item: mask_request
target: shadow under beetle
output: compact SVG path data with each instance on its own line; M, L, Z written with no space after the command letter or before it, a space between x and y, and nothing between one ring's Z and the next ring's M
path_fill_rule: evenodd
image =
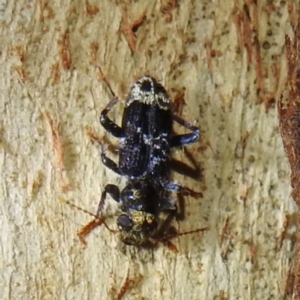
M177 183L169 180L170 170L170 154L171 148L186 145L197 141L201 135L199 129L177 116L172 114L169 96L163 86L150 76L143 76L137 80L131 88L129 95L126 101L121 127L116 124L108 117L108 113L116 103L116 99L112 100L102 112L100 116L100 123L110 134L119 139L119 160L118 165L105 155L104 147L102 147L101 159L104 165L116 173L127 178L127 183L121 193L118 186L111 184L106 185L102 193L96 215L99 219L105 203L107 192L119 204L122 212L117 219L117 224L121 235L121 239L125 244L145 246L157 241L166 242L171 238L182 234L171 234L166 231L165 221L170 223L169 218L164 221L159 220L159 212L169 212L172 218L176 212L176 202L172 199L165 197L166 191L181 192L187 191ZM192 131L188 134L174 135L172 127L174 121ZM82 238L91 230L87 224L78 234ZM189 232L198 232L207 229L205 228Z

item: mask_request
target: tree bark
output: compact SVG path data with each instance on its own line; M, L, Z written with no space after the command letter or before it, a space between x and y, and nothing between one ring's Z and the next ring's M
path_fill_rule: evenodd
M1 218L1 272L0 287L4 299L265 299L291 299L292 264L297 226L297 208L291 196L290 170L280 137L275 103L284 88L287 75L285 48L285 34L291 35L298 19L298 4L294 1L150 1L104 1L32 2L10 1L1 5L0 90L1 146L0 150L1 180L0 204ZM92 218L58 200L62 198L95 213L102 189L108 182L124 186L125 181L104 167L100 160L98 146L92 142L87 133L104 137L117 146L119 141L107 135L99 123L99 114L111 98L108 82L120 100L110 115L119 125L125 98L132 83L142 74L150 74L159 80L169 92L180 116L202 128L201 142L174 151L171 156L190 165L192 160L203 170L201 180L173 172L172 179L203 194L202 198L184 197L185 219L175 225L182 232L208 226L209 230L203 234L185 235L173 241L180 253L176 254L162 244L151 250L121 245L117 236L102 226L95 228L86 238L86 247L79 242L75 232ZM117 205L109 198L103 213L110 227L116 228Z

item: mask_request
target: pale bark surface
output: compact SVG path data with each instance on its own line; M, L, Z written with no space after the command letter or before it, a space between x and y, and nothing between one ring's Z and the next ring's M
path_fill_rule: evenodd
M0 260L1 272L0 281L1 299L115 299L128 271L130 281L123 299L277 299L290 298L288 275L292 263L296 229L296 207L290 195L290 173L279 132L277 114L274 101L282 91L286 77L284 35L292 33L292 27L296 24L298 4L293 1L258 1L257 5L250 1L179 1L172 10L172 1L128 1L117 4L113 1L103 0L98 2L72 1L35 2L11 1L0 3L1 36L0 57L0 116L1 138L0 158L1 174L0 210L1 214ZM137 77L147 73L159 79L173 97L180 91L184 91L185 104L182 116L200 126L202 131L201 142L185 148L203 169L203 179L196 180L174 173L172 178L191 188L203 192L203 198L185 197L186 217L180 224L180 231L210 226L205 234L186 235L174 241L180 251L177 255L161 244L154 250L140 250L120 245L117 236L98 226L88 237L86 248L77 240L76 231L92 218L59 202L59 198L64 198L90 211L95 212L103 187L108 183L124 185L124 181L103 166L100 160L98 148L86 134L86 125L100 136L106 135L98 120L99 114L111 97L106 86L100 77L95 64L100 66L121 102L110 115L120 122L125 97L130 86ZM131 24L144 14L145 19L132 37L131 50L125 34L124 20ZM104 213L113 228L118 206L109 198ZM189 163L184 151L178 150L172 156ZM118 140L108 137L116 146Z

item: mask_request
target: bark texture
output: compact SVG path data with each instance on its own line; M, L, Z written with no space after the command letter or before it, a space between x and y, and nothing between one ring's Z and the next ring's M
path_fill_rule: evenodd
M284 88L287 78L285 35L292 35L298 18L298 3L294 1L198 1L176 0L119 1L103 0L99 1L5 1L0 4L0 129L1 134L0 161L1 170L0 183L0 250L0 288L3 299L208 299L290 299L292 295L292 265L297 228L297 209L291 195L289 166L281 140L275 103ZM203 171L201 180L173 173L173 179L204 194L202 198L185 197L185 219L179 223L180 232L209 226L207 233L184 236L174 241L179 250L177 255L161 244L154 250L141 250L120 245L116 236L102 226L95 229L87 238L86 248L79 242L75 232L92 217L59 201L61 197L92 212L96 209L103 188L108 182L123 185L125 181L103 167L97 146L90 141L87 131L103 137L105 133L98 121L98 115L111 98L103 75L121 101L110 115L119 123L127 90L135 79L144 74L149 74L160 80L173 98L182 117L200 126L202 134L201 142L173 152L173 157L191 165L190 156ZM104 213L110 226L114 227L117 206L109 199ZM116 146L118 140L108 137Z

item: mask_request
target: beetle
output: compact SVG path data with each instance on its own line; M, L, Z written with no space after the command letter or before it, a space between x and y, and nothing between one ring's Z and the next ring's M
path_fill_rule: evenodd
M105 147L101 147L101 159L104 165L117 174L126 177L127 181L125 188L120 192L118 185L106 184L95 216L100 217L108 194L119 203L122 212L117 218L117 224L121 235L121 239L125 244L145 246L154 241L168 240L164 223L169 222L169 218L162 222L160 218L160 212L167 212L169 216L173 216L177 209L175 201L165 196L166 191L181 192L185 190L179 183L169 180L170 170L170 160L171 148L177 147L196 142L200 137L200 129L172 113L170 99L164 87L151 76L145 75L138 79L131 88L125 104L121 127L108 117L109 112L117 102L115 97L100 114L100 122L104 129L119 140L119 160L118 164L106 156ZM192 131L191 133L177 135L173 134L173 125L174 121ZM78 234L82 239L90 230L88 224Z
M163 86L156 81L153 77L147 76L143 76L133 85L126 101L121 127L108 118L108 113L116 103L116 99L113 99L102 112L100 116L100 123L110 134L120 139L119 166L105 155L104 151L102 151L101 158L104 165L118 174L126 177L131 180L136 180L143 179L147 177L154 179L167 190L176 191L181 190L180 186L173 182L168 181L170 169L170 148L186 145L192 143L198 140L200 136L200 131L198 127L194 126L177 116L172 114L169 96ZM178 135L174 135L172 129L173 121L177 122L192 131L192 133Z

